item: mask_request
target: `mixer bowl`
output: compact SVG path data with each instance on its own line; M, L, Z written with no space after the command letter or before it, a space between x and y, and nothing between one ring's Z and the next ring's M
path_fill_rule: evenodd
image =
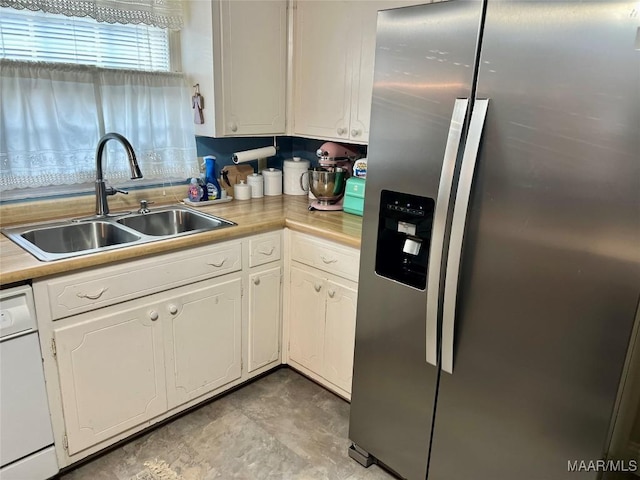
M308 170L309 180L309 188L313 194L320 203L327 204L338 202L343 196L345 192L345 188L347 177L347 170L339 167L329 169L322 167L317 167Z

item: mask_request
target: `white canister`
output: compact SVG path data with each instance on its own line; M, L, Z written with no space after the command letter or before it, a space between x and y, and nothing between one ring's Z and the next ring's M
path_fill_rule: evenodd
M258 173L254 173L251 175L247 176L247 182L251 189L251 198L263 198L263 176Z
M240 183L234 185L234 198L237 200L249 200L251 197L251 186L244 183L244 180L241 180Z
M285 160L283 164L284 178L284 194L291 195L306 195L308 191L308 175L301 176L310 168L310 160L303 160L299 157L293 157L293 160ZM301 177L302 179L302 186L301 183Z
M262 174L264 178L264 196L276 196L282 194L282 171L278 169L272 168L262 170Z

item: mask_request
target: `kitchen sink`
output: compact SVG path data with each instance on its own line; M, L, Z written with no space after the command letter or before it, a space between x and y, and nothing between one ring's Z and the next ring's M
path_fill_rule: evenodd
M46 253L63 254L89 250L93 250L136 241L141 237L108 222L96 221L92 222L62 225L30 230L22 234L22 238Z
M52 261L162 240L228 227L236 224L228 220L199 212L180 206L172 206L159 208L143 212L93 218L80 220L38 224L2 229L3 234L42 261Z
M234 224L226 220L202 214L189 210L172 207L172 208L159 211L152 211L148 213L135 214L123 217L117 220L118 224L124 225L146 235L155 236L175 236L187 233L193 233L201 231L206 231Z

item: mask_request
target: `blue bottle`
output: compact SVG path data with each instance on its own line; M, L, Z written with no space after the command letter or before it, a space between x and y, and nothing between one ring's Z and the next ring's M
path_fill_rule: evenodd
M205 179L208 199L213 200L221 198L220 191L220 186L217 179L215 161L217 157L209 155L204 157L205 165Z

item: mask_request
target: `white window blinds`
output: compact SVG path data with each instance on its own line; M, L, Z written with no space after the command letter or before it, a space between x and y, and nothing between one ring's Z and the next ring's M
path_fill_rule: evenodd
M72 63L97 66L104 68L132 69L150 71L170 71L168 30L145 25L100 23L90 18L80 18L46 14L42 12L20 11L5 8L0 10L0 57L12 60Z

